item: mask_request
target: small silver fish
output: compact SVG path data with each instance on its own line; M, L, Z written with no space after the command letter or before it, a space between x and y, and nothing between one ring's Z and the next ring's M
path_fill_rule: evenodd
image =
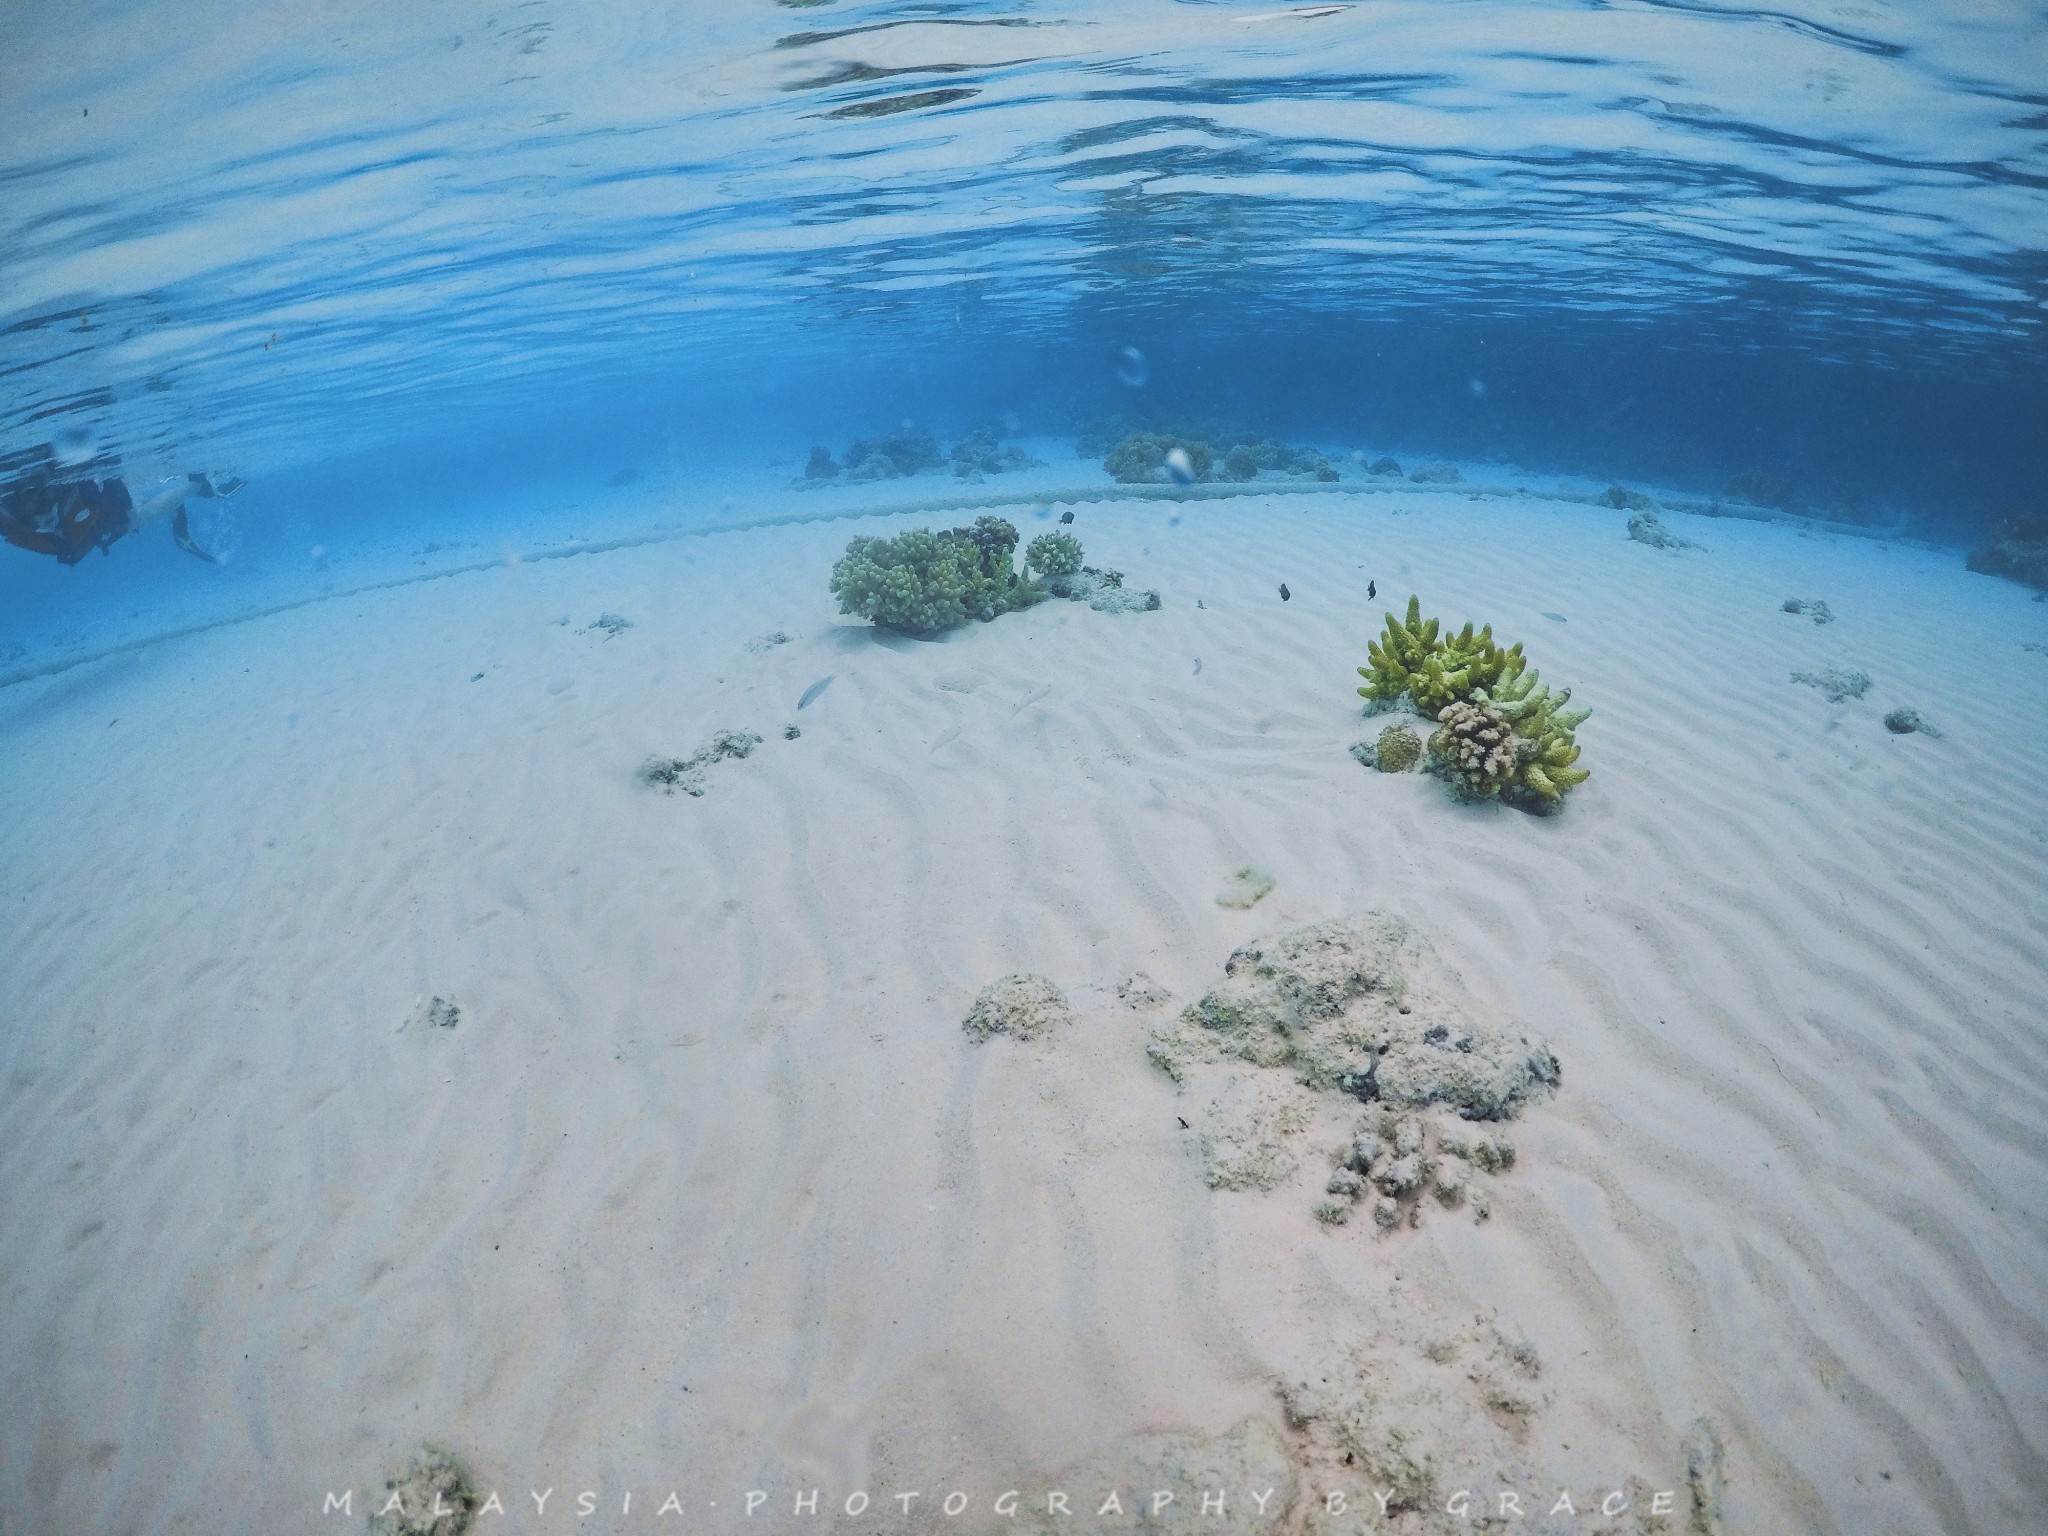
M1194 658L1193 675L1200 675L1203 665L1201 658Z
M1190 457L1183 448L1175 447L1165 455L1164 466L1170 480L1177 485L1188 485L1195 482L1196 476Z
M829 685L834 679L835 675L829 675L809 686L802 694L797 705L797 710L802 710L817 698Z

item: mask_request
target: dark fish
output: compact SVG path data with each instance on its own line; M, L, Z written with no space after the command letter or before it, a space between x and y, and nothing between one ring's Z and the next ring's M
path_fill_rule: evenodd
M1368 588L1368 599L1372 600L1376 599L1377 594L1375 581L1369 579Z
M1182 1129L1191 1129L1191 1127L1184 1117L1176 1116Z
M1567 622L1566 616L1553 612L1545 611L1540 615L1546 618L1558 622Z
M1195 658L1193 670L1193 675L1199 675L1202 670L1202 662L1200 658Z
M1062 524L1070 524L1074 522L1074 514L1072 510L1067 510L1062 513L1059 520Z
M796 709L801 710L816 699L828 686L834 679L836 675L829 675L809 686L801 696Z
M1291 599L1291 594L1286 584L1282 583L1279 587L1279 594L1283 602Z

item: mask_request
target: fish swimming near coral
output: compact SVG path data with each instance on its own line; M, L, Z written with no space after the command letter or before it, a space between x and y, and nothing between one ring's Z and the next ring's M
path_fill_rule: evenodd
M1072 524L1075 519L1074 511L1070 509L1063 512L1058 521L1063 524Z
M1368 586L1368 600L1376 600L1377 595L1376 581L1369 579Z
M1170 480L1177 485L1186 485L1194 483L1198 477L1190 457L1184 448L1176 447L1165 454L1163 466Z
M1282 583L1279 587L1279 594L1283 602L1291 600L1291 592L1286 584Z
M800 710L806 707L825 691L836 675L832 674L810 685L802 694L796 707Z

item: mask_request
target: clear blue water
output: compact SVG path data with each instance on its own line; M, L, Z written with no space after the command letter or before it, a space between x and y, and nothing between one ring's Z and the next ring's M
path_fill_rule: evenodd
M1212 1521L1191 1493L1149 1532L1650 1531L1654 1524L1374 1520L1375 1441L1399 1480L1527 1465L1536 1512L1562 1484L1680 1490L1688 1531L2048 1531L2048 1041L2048 604L1961 565L1993 519L2048 512L2048 0L445 0L0 0L0 498L39 475L119 477L140 495L204 471L245 483L188 511L219 564L190 559L159 521L74 564L0 547L0 1533L352 1531L420 1441L447 1445L514 1505L558 1487L551 1511L476 1531L668 1532L661 1495L680 1481L694 1532L1121 1532L1138 1526L932 1515L943 1488L1047 1490L1068 1469L1206 1465L1240 1415L1305 1495L1278 1526ZM1473 1026L1367 944L1272 989L1372 989L1374 1007L1277 1067L1381 1094L1353 1053L1419 994L1445 1055L1556 1039L1560 1102L1518 1124L1519 1174L1423 1194L1420 1133L1363 1189L1357 1105L1322 1103L1293 1183L1250 1206L1298 1111L1233 1076L1275 1050L1253 1010L1184 1092L1166 1043L1257 938L1382 911L1411 918L1471 980ZM827 576L863 508L945 512L955 476L800 487L807 454L910 425L947 439L991 426L1045 461L985 485L1032 538L1066 526L1160 604L1142 615L1053 602L928 644L834 613ZM1447 623L1494 622L1585 708L1587 786L1553 819L1395 775L1357 693L1369 633L1413 592ZM1215 424L1313 449L1359 494L1099 507L1107 435ZM1036 1041L972 1042L973 999L1018 972L1070 991L1075 1017ZM1735 484L1775 489L1756 522L1687 520L1702 549L1628 542L1630 494L1710 513ZM756 1524L739 1497L809 1487L875 1491L874 1519ZM1458 490L1362 495L1382 454L1457 462ZM830 524L703 540L674 534L801 517ZM1308 1494L1325 1474L1356 1501L1324 1519ZM552 559L642 539L644 559Z
M667 7L459 3L300 13L238 1L113 0L89 9L23 0L0 13L0 452L115 465L135 484L203 468L247 478L234 529L244 560L296 559L369 526L427 526L454 506L512 505L537 485L605 484L656 463L713 478L912 419L948 433L990 420L1053 435L1099 420L1227 419L1286 434L1702 489L1761 472L1795 486L1802 504L1963 543L1986 518L2037 505L2047 466L2048 28L2026 4L1209 3L1205 0L703 0ZM137 602L199 578L158 546L53 577L35 557L0 549L17 612L83 602L125 562ZM1145 383L1129 385L1124 347L1145 355Z

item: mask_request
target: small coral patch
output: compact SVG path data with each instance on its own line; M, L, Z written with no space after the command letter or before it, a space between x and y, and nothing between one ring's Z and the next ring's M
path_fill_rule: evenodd
M1416 732L1403 726L1389 725L1381 733L1375 745L1374 766L1383 773L1404 773L1412 770L1422 758L1423 742Z
M1591 711L1567 708L1571 692L1542 685L1518 643L1504 648L1495 643L1490 625L1475 632L1471 624L1447 635L1437 619L1423 619L1418 598L1411 596L1405 617L1386 614L1384 635L1368 644L1369 665L1358 669L1368 715L1410 706L1440 723L1429 743L1428 766L1447 780L1462 799L1502 798L1519 808L1541 814L1560 808L1565 795L1590 775L1576 765L1580 753L1574 733ZM1353 748L1362 763L1369 760L1366 752Z
M1236 871L1215 898L1217 905L1234 910L1247 910L1271 892L1275 884L1272 877L1255 868L1248 866Z
M962 1025L972 1041L981 1042L997 1034L1006 1034L1021 1040L1033 1040L1072 1023L1071 1007L1060 989L1044 976L1027 973L1012 973L985 987L977 996Z
M473 1522L477 1500L468 1474L450 1453L432 1446L423 1446L412 1458L404 1478L387 1480L385 1495L372 1510L369 1525L372 1536L463 1536Z

